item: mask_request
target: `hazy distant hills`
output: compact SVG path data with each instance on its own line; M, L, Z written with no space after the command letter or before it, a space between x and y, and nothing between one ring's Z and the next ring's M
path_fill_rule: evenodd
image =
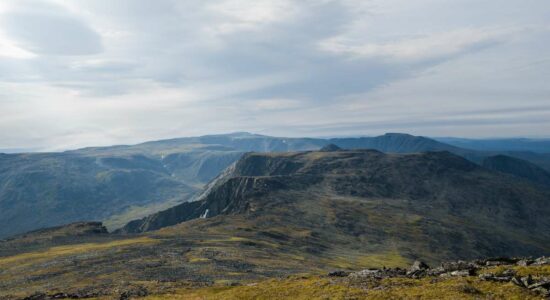
M170 172L163 167L160 161L141 155L119 156L94 156L71 153L54 153L50 154L22 154L4 155L0 157L0 237L44 227L82 220L105 220L117 213L121 213L135 206L145 206L157 203L165 203L173 205L193 194L197 189L171 176Z
M503 154L526 160L539 167L550 170L550 154L511 151L487 152L465 149L436 141L432 139L404 134L388 134L377 137L324 139L271 137L247 133L234 133L148 142L136 145L123 145L108 147L94 147L57 153L0 154L0 238L30 230L78 221L105 221L110 229L119 227L130 221L176 205L190 199L208 182L247 152L278 152L316 150L328 144L334 144L345 149L374 149L385 152L402 153L412 153L428 151L451 151L482 165L486 157ZM521 170L516 167L507 171Z
M225 228L238 228L245 218L248 228L254 228L254 232L272 231L277 228L279 237L287 243L301 244L291 238L292 232L310 232L313 242L301 250L322 257L342 253L352 254L356 248L365 253L392 253L408 259L419 257L434 260L506 255L541 255L550 251L550 218L550 189L484 168L449 152L433 152L414 154L386 154L372 150L350 150L344 151L305 152L272 154L251 153L244 156L231 168L213 182L211 187L195 202L183 204L129 224L123 230L127 232L138 232L157 229L192 219L213 218L210 230L217 232ZM205 226L198 221L187 226Z
M550 153L550 139L534 139L520 138L498 139L475 139L453 138L433 138L438 141L458 147L463 148L481 151L514 151L525 152L546 153Z
M176 139L145 143L137 145L87 148L58 153L0 154L0 238L40 228L84 220L104 220L111 228L124 225L128 221L172 206L187 200L204 185L241 156L245 151L282 151L315 149L324 145L325 141L309 139L283 139L242 133L235 134Z

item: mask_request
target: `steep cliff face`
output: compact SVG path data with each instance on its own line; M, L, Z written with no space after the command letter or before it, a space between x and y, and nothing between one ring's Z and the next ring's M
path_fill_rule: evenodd
M406 257L418 255L432 259L463 258L491 255L539 255L550 251L550 222L548 218L550 193L547 189L506 175L488 170L449 152L433 152L414 154L386 154L372 150L341 151L270 154L248 153L211 184L205 193L199 197L192 207L181 205L136 222L137 226L125 226L125 232L139 232L146 228L154 229L195 218L215 219L222 216L230 225L232 216L244 217L260 231L272 227L314 231L318 245L309 251L328 251L336 246L347 248L362 248L365 252L395 251ZM193 209L182 214L175 213L187 208ZM155 219L155 226L145 225Z

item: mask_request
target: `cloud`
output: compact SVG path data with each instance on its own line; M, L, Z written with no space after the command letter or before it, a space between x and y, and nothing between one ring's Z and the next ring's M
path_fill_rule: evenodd
M494 136L515 135L546 135L550 130L550 117L544 103L550 96L546 79L549 75L549 5L543 1L529 0L527 4L511 0L474 1L404 0L276 0L151 1L139 0L53 0L35 1L0 2L0 148L66 149L83 146L129 143L170 137L246 130L277 135L357 135L399 131L428 135Z
M394 41L383 43L371 43L361 44L362 41L347 40L343 37L339 37L331 38L320 43L321 49L330 52L338 54L349 55L360 58L383 59L390 61L423 61L451 57L477 49L508 40L510 36L519 30L513 28L466 28L458 30L434 33L427 35L416 36Z
M4 31L9 35L19 48L35 54L58 55L88 55L102 52L101 37L85 24L76 18L67 15L63 8L52 5L39 4L31 9L26 9L27 7L20 8L16 6L13 10L5 12L1 19ZM35 4L38 2L26 2L29 4Z

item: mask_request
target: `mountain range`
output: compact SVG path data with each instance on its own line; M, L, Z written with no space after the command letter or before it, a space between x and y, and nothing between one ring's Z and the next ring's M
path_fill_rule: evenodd
M376 137L319 139L309 138L283 138L244 133L223 134L148 142L136 145L123 145L107 147L93 147L57 153L30 153L0 154L0 238L41 228L79 221L103 221L110 230L122 227L128 222L194 199L206 184L247 152L279 152L317 150L328 144L333 144L345 149L372 149L389 153L413 153L429 151L448 151L464 157L475 163L501 172L508 173L542 184L546 184L550 167L550 154L546 153L523 151L481 151L462 148L428 138L401 134L388 134ZM514 164L499 162L491 163L486 159L499 155L515 158Z
M258 230L273 230L273 226L285 226L284 233L307 230L314 232L320 245L311 251L320 253L334 248L334 241L343 248L350 244L369 253L396 253L410 259L417 256L434 261L458 257L465 258L506 255L542 255L549 252L550 228L549 212L550 187L540 187L527 180L518 180L511 176L486 169L448 151L411 154L387 154L374 150L329 150L316 152L296 152L275 154L255 153L246 154L235 164L216 179L196 201L182 204L126 225L121 232L134 233L158 229L193 219L228 216L222 226L227 226L231 216L243 216Z
M538 256L550 253L550 187L527 178L537 172L496 156L486 162L487 168L448 151L434 151L411 153L386 153L370 149L345 150L334 144L327 144L318 151L267 152L247 152L207 184L192 200L134 221L111 234L98 222L77 223L18 235L0 243L0 298L23 299L36 290L45 293L28 299L83 298L129 298L149 295L174 300L174 292L185 298L226 299L220 296L189 295L204 287L224 292L235 286L266 297L256 285L266 278L276 291L284 291L291 274L325 274L336 269L338 274L376 267L391 273L385 267L404 267L419 259L433 265L447 260L470 259L483 257ZM429 277L413 283L400 278L394 283L402 292L423 282L429 288L446 283L438 292L460 292L458 298L470 292L472 297L499 298L493 291L508 291L519 299L531 295L529 291L513 290L514 284L507 282L487 282L468 273L443 277ZM457 276L480 289L473 292L453 287ZM520 271L537 277L549 273L545 266L524 268ZM307 298L346 298L327 291ZM334 287L334 283L312 283L313 292L324 287ZM523 178L502 171L522 170ZM238 294L230 299L262 297ZM501 278L488 273L488 278Z

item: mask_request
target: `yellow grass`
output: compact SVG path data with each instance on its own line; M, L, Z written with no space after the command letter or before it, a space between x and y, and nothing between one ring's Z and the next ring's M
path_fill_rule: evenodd
M137 238L113 241L102 243L88 243L53 247L43 251L32 252L24 253L13 256L4 257L0 258L0 266L5 266L14 264L18 265L23 264L30 264L60 256L64 256L78 254L93 251L99 251L117 247L124 247L139 244L147 244L159 242L159 241L148 237L140 237Z
M346 279L338 280L314 276L311 277L296 277L285 279L273 279L255 283L232 287L228 286L218 286L196 289L181 289L168 294L152 295L146 298L150 300L160 300L173 299L177 300L200 299L237 299L241 300L254 299L274 299L390 299L519 299L541 299L538 295L509 283L499 283L482 281L475 277L463 278L451 278L433 281L433 277L419 280L394 278L382 280L380 288L364 289L349 283Z

